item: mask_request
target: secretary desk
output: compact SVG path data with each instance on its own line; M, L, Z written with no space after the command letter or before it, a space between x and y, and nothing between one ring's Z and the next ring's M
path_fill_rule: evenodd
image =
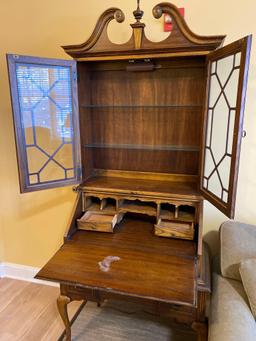
M191 31L177 8L169 3L161 3L153 8L153 15L157 20L164 14L169 14L172 20L172 32L165 40L158 42L149 41L144 33L143 12L139 5L134 12L135 22L131 24L132 36L126 44L114 44L108 39L107 29L110 21L124 22L124 13L119 8L110 8L101 15L91 36L85 43L62 47L73 60L46 59L12 54L7 55L13 111L21 193L74 184L77 199L62 246L35 277L60 283L59 311L64 322L67 340L71 340L71 327L67 312L67 304L73 300L92 300L100 304L107 299L132 300L147 306L157 314L165 314L178 322L190 325L198 333L198 340L207 340L207 323L205 315L206 297L211 291L208 252L202 241L203 199L209 201L230 218L234 217L235 202L241 140L243 136L243 117L251 40L249 36L223 47L224 36L200 36Z

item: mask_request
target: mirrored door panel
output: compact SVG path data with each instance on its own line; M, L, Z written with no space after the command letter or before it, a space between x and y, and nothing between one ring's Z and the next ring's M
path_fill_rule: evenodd
M201 178L201 189L205 197L229 217L234 217L234 212L236 191L236 187L238 172L241 137L242 137L243 115L245 100L247 78L251 40L251 37L247 37L218 50L210 54L208 58L208 91L206 104L202 161Z
M8 55L9 71L16 137L16 142L18 155L21 191L29 191L72 184L80 181L80 152L76 84L76 63L72 61L63 61L51 59L37 58L13 55Z

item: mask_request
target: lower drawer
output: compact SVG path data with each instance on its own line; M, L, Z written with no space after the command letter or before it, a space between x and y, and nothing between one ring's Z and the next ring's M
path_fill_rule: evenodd
M165 220L160 220L155 226L155 235L163 237L167 237L192 240L194 239L194 223L192 222L173 221Z
M79 229L86 230L94 231L109 232L113 232L115 225L121 221L122 215L118 214L107 214L103 212L97 211L98 212L88 211L81 218L77 220L77 224Z
M80 286L72 285L61 284L60 287L60 291L62 296L63 295L70 297L73 300L83 300L99 302L100 301L99 292L98 290L91 288L85 288Z

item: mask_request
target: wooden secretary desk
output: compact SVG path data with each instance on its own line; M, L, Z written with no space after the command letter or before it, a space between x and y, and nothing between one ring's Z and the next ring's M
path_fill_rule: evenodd
M108 40L107 29L110 20L124 22L124 14L120 9L110 8L101 15L90 38L83 44L63 47L67 54L75 59L68 61L12 55L7 55L15 126L21 192L33 191L77 183L77 198L63 246L41 270L36 277L60 283L61 294L58 300L59 310L66 327L66 340L72 339L66 304L73 300L92 300L100 303L105 299L113 298L134 300L150 306L157 312L166 314L180 322L188 324L198 333L198 341L208 338L205 314L206 295L210 292L210 276L207 250L202 242L203 198L207 199L230 218L234 216L236 189L245 100L251 38L247 37L221 48L225 36L199 36L191 31L175 6L169 3L161 3L153 8L154 18L160 18L164 12L171 16L173 29L169 37L160 42L149 42L144 33L143 15L138 2L131 38L126 44L117 45Z

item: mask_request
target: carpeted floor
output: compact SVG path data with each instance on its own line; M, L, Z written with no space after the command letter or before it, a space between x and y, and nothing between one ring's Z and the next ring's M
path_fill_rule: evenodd
M99 308L96 303L90 302L87 303L74 323L72 327L72 341L196 341L196 336L188 329L178 329L177 325L171 326L167 319L161 319L147 312L144 312L140 306L134 304L114 301L110 301L105 303Z

